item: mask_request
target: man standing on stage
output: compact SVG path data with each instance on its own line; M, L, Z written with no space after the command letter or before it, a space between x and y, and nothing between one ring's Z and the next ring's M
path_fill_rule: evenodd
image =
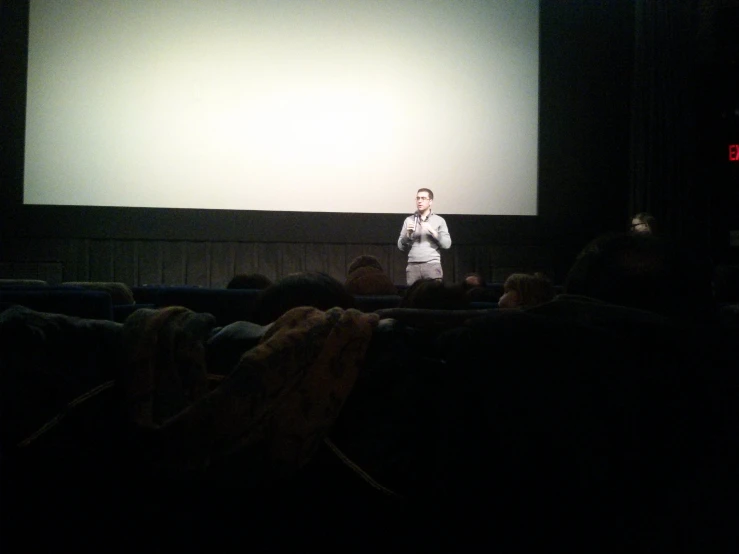
M451 238L446 223L443 218L435 214L431 210L434 196L432 190L425 188L420 188L417 193L416 201L417 211L405 219L398 241L398 248L402 251L408 253L408 265L406 270L407 282L408 286L420 279L436 279L441 280L443 276L439 249L448 249L451 245Z

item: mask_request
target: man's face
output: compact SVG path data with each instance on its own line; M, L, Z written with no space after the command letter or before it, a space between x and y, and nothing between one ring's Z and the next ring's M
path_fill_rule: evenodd
M648 225L640 220L635 218L631 223L631 229L633 233L642 234L649 234L651 231Z
M423 213L431 207L433 200L430 200L428 192L422 191L417 193L416 201L417 209L419 213Z

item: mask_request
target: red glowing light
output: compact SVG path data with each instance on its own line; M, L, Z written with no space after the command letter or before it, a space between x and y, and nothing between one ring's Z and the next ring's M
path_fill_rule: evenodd
M733 144L729 145L729 161L732 161L739 162L739 144Z

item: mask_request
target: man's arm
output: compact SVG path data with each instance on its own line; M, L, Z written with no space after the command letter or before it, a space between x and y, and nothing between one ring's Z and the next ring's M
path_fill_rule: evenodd
M413 241L412 236L408 231L408 219L406 218L403 223L398 241L398 247L403 253L407 252L411 249Z

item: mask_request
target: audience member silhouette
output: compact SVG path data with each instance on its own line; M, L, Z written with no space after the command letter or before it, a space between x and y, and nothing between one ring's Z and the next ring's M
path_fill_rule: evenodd
M715 315L712 285L713 268L709 257L666 238L644 233L605 235L593 240L581 251L566 278L564 289L566 293L586 296L614 304L652 311L666 316L692 319L709 317Z
M257 289L261 290L266 288L273 284L272 280L260 273L241 273L233 276L233 277L227 285L226 289L251 289L255 290Z
M499 283L489 286L486 279L482 273L477 271L465 274L461 284L465 291L471 302L497 303L501 295L502 286Z
M397 295L398 291L392 280L385 272L380 262L375 256L369 255L360 255L353 260L348 267L345 285L348 292L353 295Z
M480 272L470 272L465 275L463 281L463 287L468 291L477 288L484 288L486 285L486 280Z
M434 279L423 279L415 282L408 288L400 304L400 308L406 308L440 310L463 310L469 308L470 301L463 286L450 284Z
M301 272L288 275L262 291L255 301L254 322L263 325L270 324L292 308L303 306L309 306L324 310L336 307L347 309L356 307L353 295L349 294L343 284L334 278L322 272Z
M525 273L514 273L507 278L503 286L503 294L500 298L498 304L501 309L525 308L539 305L548 302L554 298L555 292L553 284L544 274L540 273L529 274Z

